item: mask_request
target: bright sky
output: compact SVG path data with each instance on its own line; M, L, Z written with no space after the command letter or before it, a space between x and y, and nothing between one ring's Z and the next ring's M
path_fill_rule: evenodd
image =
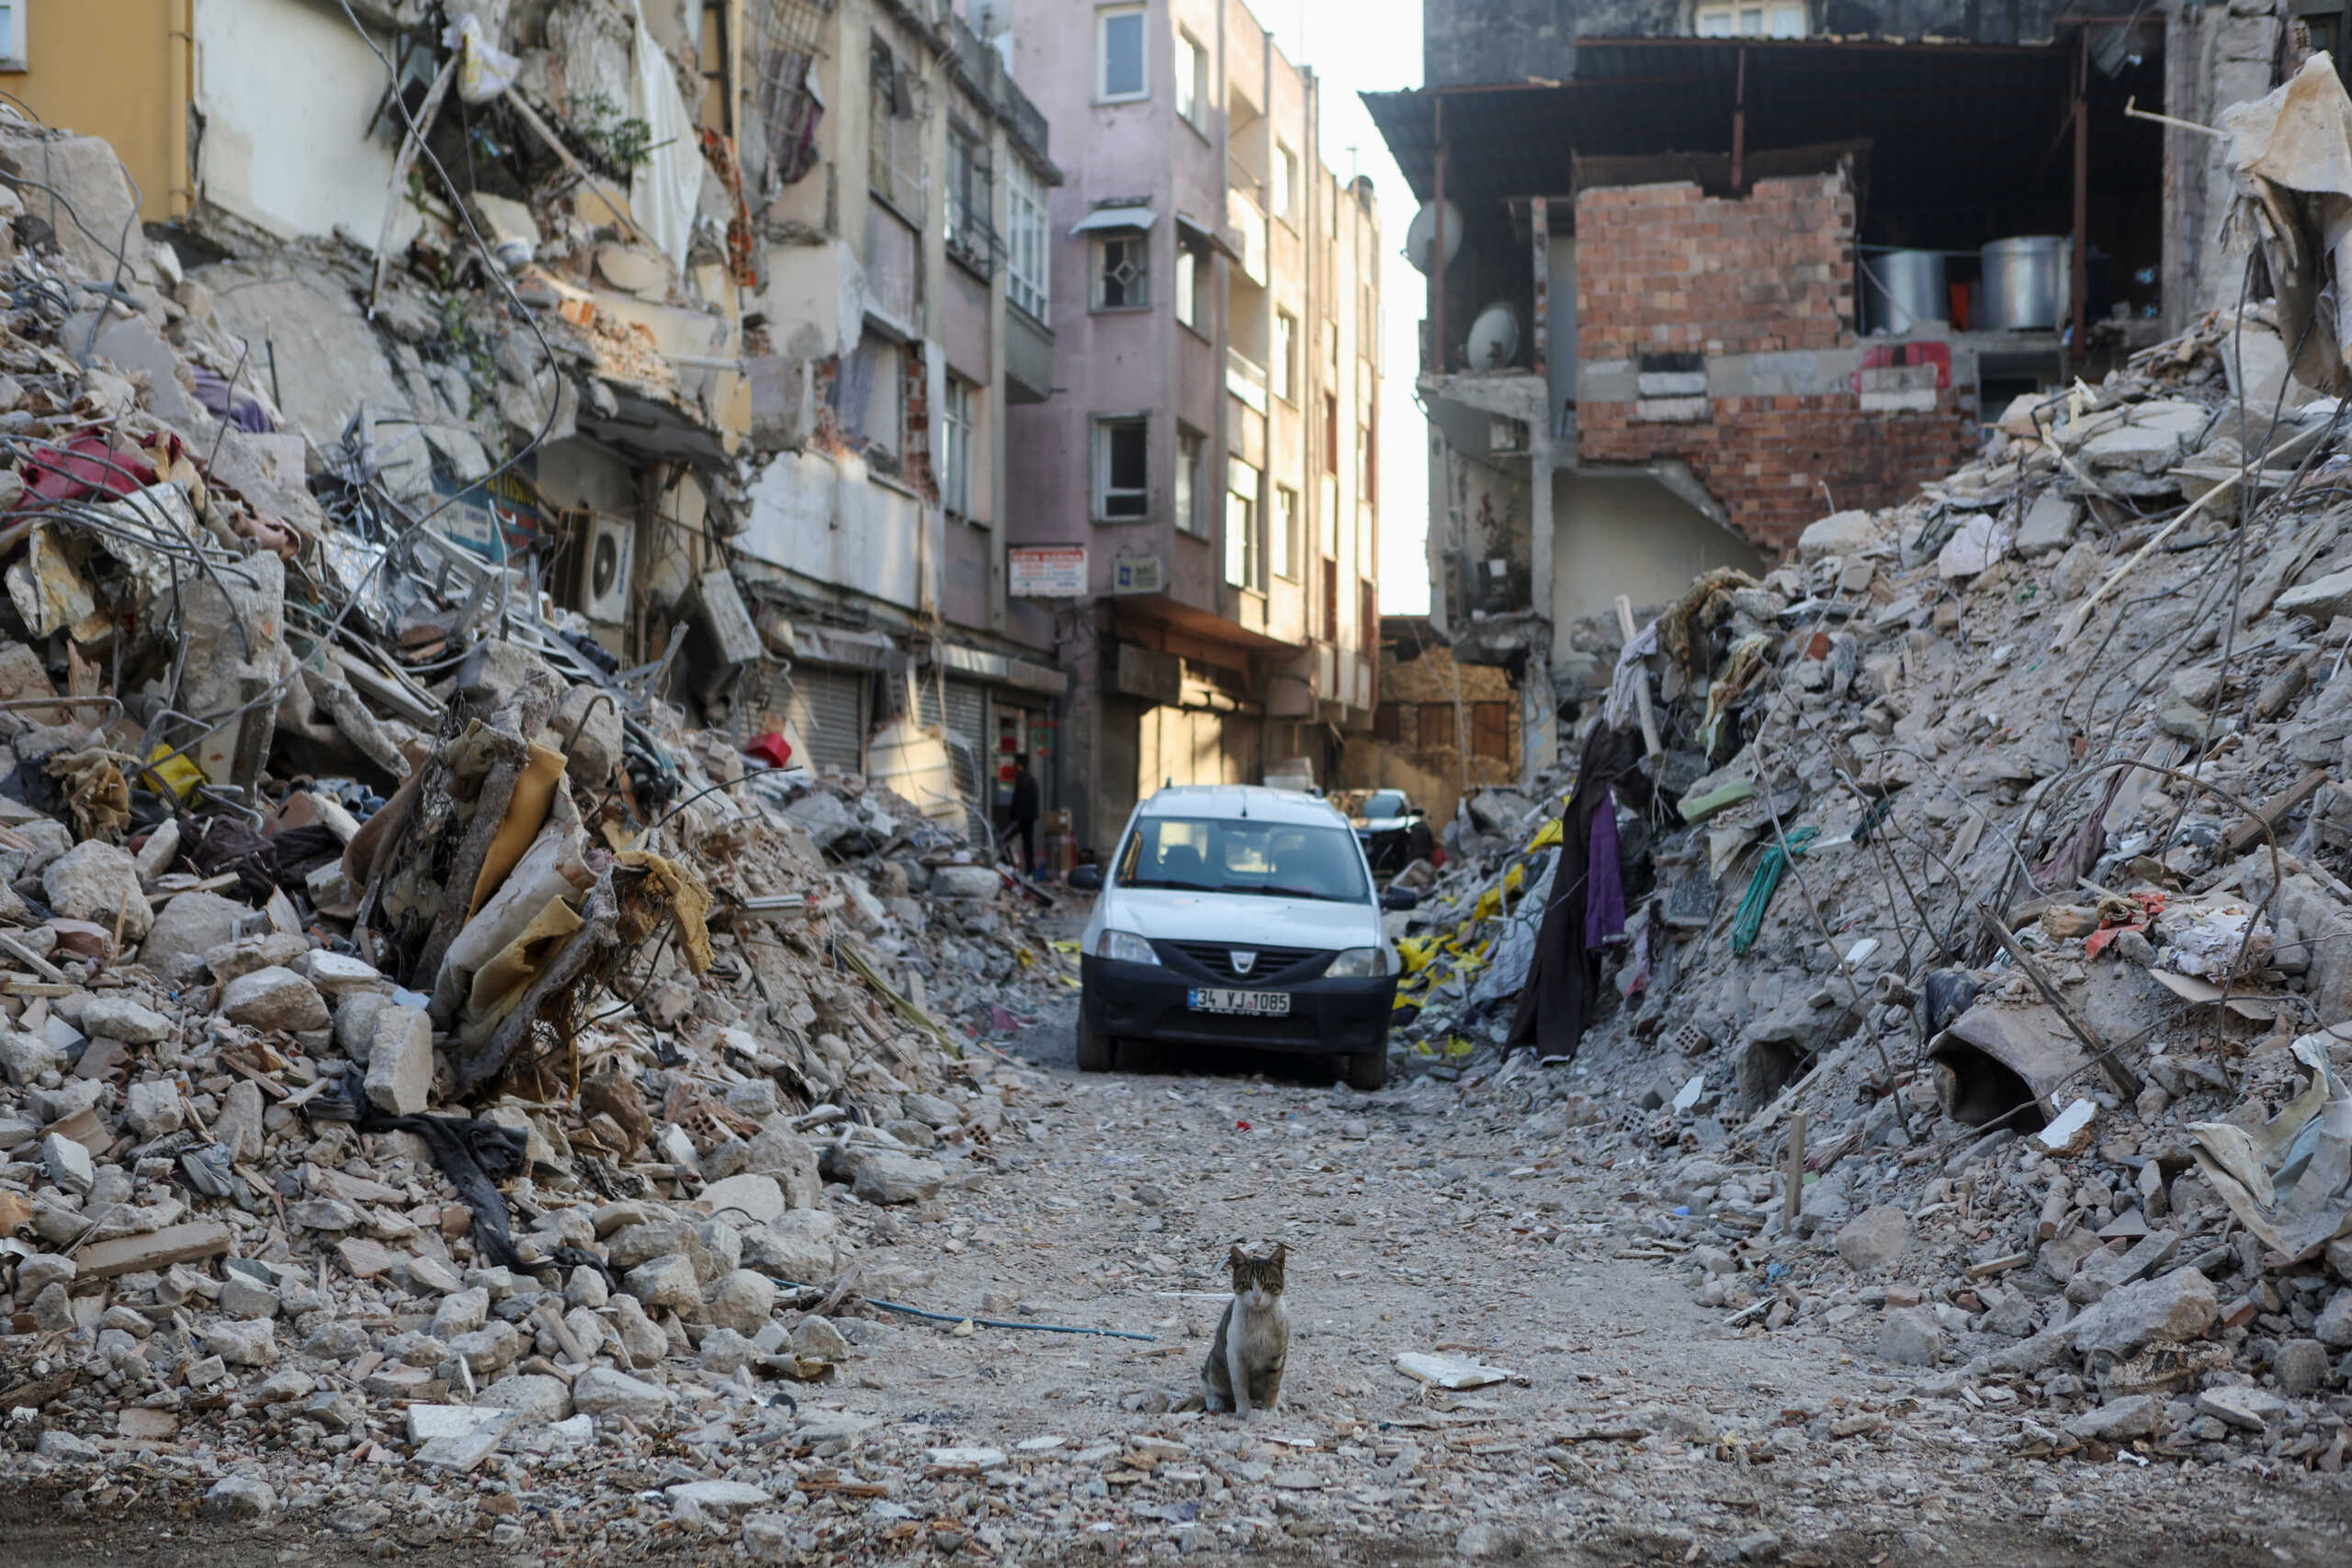
M1430 585L1424 546L1427 529L1427 426L1413 396L1422 281L1401 256L1404 233L1418 205L1358 96L1361 91L1418 86L1421 79L1421 0L1251 0L1253 9L1291 61L1314 68L1323 84L1321 140L1324 159L1343 181L1363 173L1374 180L1386 255L1382 260L1384 369L1380 412L1379 609L1385 614L1424 614L1429 607Z

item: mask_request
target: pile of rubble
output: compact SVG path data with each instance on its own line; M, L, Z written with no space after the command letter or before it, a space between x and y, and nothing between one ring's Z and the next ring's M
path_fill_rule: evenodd
M570 1527L593 1532L628 1510L661 1430L794 1427L779 1384L831 1378L850 1317L926 1280L887 1250L1023 1131L1029 1079L984 1046L1073 985L1074 960L1032 930L1043 893L1000 872L994 855L880 788L748 756L673 702L672 662L624 672L582 622L431 526L357 447L321 454L282 423L169 254L125 230L133 256L63 244L0 183L0 1442L43 1472L135 1452L234 1515L329 1506L337 1529L372 1530L396 1510L472 1519L469 1491L433 1492L503 1446L562 1472L616 1467ZM693 1472L677 1506L728 1508L727 1484ZM726 584L705 581L704 614L726 618Z
M1586 1160L1616 1156L1630 1252L1673 1263L1736 1329L1835 1328L1868 1357L1924 1370L1917 1393L2007 1415L2019 1450L2342 1467L2352 1441L2352 434L2343 403L2292 380L2271 305L2211 319L2105 379L2008 408L1979 459L1896 509L1827 516L1762 581L1711 572L1633 638L1588 716L1637 734L1658 808L1616 811L1630 919L1607 964L1607 1008L1570 1066L1499 1060L1546 899L1570 770L1467 797L1418 911L1400 919L1407 1060L1477 1095L1532 1093Z

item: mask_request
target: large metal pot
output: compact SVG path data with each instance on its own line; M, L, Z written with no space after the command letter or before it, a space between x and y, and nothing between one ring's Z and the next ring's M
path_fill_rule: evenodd
M2071 285L2071 242L2064 236L2007 237L1984 245L1980 253L1982 275L1973 325L1988 331L2055 329L2067 316Z
M1951 315L1943 254L1930 251L1863 252L1860 255L1861 287L1865 332L1873 334L1905 333L1922 324L1948 322Z

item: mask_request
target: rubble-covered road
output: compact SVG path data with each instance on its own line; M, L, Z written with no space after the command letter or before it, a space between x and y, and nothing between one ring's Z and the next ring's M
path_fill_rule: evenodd
M1430 1079L1367 1098L1262 1061L1272 1071L1080 1077L1064 1065L1001 1074L1029 1136L1004 1144L1000 1173L892 1216L871 1238L878 1266L896 1257L935 1268L922 1302L978 1315L1150 1333L1153 1343L847 1315L840 1382L802 1388L798 1413L752 1413L658 1447L605 1483L618 1495L715 1483L704 1516L653 1495L634 1517L600 1505L575 1524L566 1465L506 1455L475 1477L476 1491L356 1537L314 1516L231 1528L228 1562L277 1561L277 1549L322 1541L322 1562L430 1548L501 1562L736 1560L741 1547L841 1562L910 1552L970 1561L1125 1560L1178 1552L1256 1561L1401 1562L1484 1557L1568 1562L2322 1563L2338 1560L2352 1505L2338 1479L2248 1460L2206 1467L2023 1458L2015 1412L1978 1394L1938 1396L1832 1325L1816 1331L1730 1327L1672 1284L1645 1234L1657 1174L1603 1124L1564 1125L1566 1079L1522 1070L1462 1085ZM1284 1408L1247 1424L1168 1409L1191 1390L1217 1307L1212 1271L1231 1242L1288 1241L1294 1341ZM163 1487L133 1505L154 1509L142 1531L78 1492L37 1531L18 1510L6 1529L32 1564L186 1552L185 1495ZM1394 1368L1406 1350L1458 1358L1510 1371L1509 1381L1457 1394L1429 1391ZM1018 1043L1049 1060L1060 1021L1048 1017ZM543 1522L521 1541L481 1532L514 1516ZM392 1469L373 1485L389 1501L413 1484ZM729 1502L728 1486L759 1488L770 1500Z

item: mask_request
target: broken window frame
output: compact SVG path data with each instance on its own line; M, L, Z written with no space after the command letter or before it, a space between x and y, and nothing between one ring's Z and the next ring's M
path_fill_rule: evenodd
M1092 434L1092 521L1107 524L1143 523L1149 519L1149 426L1148 415L1096 415ZM1125 455L1135 457L1139 466L1130 484L1116 484L1114 468L1122 455L1121 448L1132 442Z
M924 115L915 77L892 46L878 34L873 38L869 69L868 171L870 191L920 230L923 225L927 195L927 177L923 144Z
M983 277L990 277L1004 256L1004 247L994 224L994 181L991 152L984 132L977 131L951 118L948 125L945 216L945 242L948 254Z
M814 0L766 0L758 12L759 34L751 51L756 59L755 107L767 149L765 177L770 190L799 182L819 162L814 129L823 111L811 79L829 8Z

